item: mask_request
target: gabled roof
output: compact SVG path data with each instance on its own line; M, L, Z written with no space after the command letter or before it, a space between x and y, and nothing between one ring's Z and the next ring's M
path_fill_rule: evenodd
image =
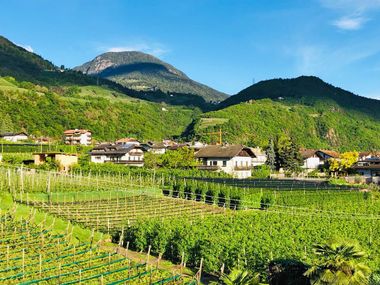
M325 154L333 158L339 158L340 154L337 152L329 150L319 150L316 152L320 152Z
M114 144L100 144L92 149L90 153L92 155L118 155L123 155L129 152L133 149L140 149L140 148L134 145L129 145L125 146Z
M300 149L300 153L303 159L307 159L312 157L316 155L317 150L313 149Z
M24 132L13 133L11 132L7 132L0 134L0 137L11 136L23 135L28 136L28 134Z
M246 147L242 145L209 145L199 150L195 155L195 157L200 158L231 158L237 156L242 155L242 151L243 151L251 157L255 157L255 155L250 148Z

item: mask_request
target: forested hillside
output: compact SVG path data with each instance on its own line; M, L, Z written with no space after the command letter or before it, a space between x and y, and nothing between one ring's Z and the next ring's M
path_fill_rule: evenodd
M36 136L48 136L60 138L65 129L74 128L82 128L91 129L96 140L113 140L125 136L132 136L142 139L160 139L180 135L198 111L188 108L168 106L164 104L151 103L129 97L106 88L94 86L68 87L59 91L63 94L58 94L45 87L26 82L19 82L11 78L0 78L0 115L2 119L0 123L0 132L11 131L25 131Z
M261 99L228 107L221 110L205 113L202 118L196 121L189 132L190 136L209 141L210 137L207 133L223 129L223 141L253 145L266 146L269 139L284 133L296 140L300 146L311 148L330 148L340 150L368 150L380 148L380 121L369 115L355 111L347 110L330 101L321 102L314 106L310 106L285 100L281 101L274 101L270 99Z

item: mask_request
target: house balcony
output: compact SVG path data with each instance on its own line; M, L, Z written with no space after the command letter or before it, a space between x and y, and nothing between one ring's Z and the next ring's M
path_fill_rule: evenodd
M220 169L220 167L216 165L199 165L198 168L200 170L204 170L215 171Z

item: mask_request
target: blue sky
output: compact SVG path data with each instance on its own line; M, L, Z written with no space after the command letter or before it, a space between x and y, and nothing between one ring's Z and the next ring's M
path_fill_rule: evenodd
M380 99L380 0L184 0L53 0L0 0L2 11L0 19L0 34L20 45L29 48L58 65L73 67L83 63L106 51L137 50L153 54L175 66L194 79L229 94L234 94L256 81L280 77L287 78L303 75L316 75L328 82L363 96Z

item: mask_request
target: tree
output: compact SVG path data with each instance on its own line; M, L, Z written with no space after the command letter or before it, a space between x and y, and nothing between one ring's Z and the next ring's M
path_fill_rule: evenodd
M161 156L161 162L163 167L172 168L179 168L186 169L196 167L197 163L194 156L194 150L187 147L181 147L183 148L179 148L176 150L164 152L166 153Z
M346 152L341 154L339 158L340 159L333 158L329 159L329 170L333 172L343 173L347 173L348 171L352 166L354 164L358 161L359 156L358 152L353 151L351 152Z
M271 170L275 170L276 166L276 155L274 146L274 142L272 138L271 140L270 138L268 146L266 149L267 160L266 163L270 168Z
M283 134L277 138L274 146L275 160L275 164L277 169L283 168L288 171L292 171L295 172L299 171L302 159L299 151L299 147L294 140L287 135Z
M307 270L304 275L310 278L311 284L316 285L366 285L369 281L370 269L364 264L359 262L361 258L365 256L365 253L355 244L351 242L341 241L335 241L331 240L324 244L318 244L314 246L314 251L317 256L317 259L312 267Z
M213 282L210 284L215 285L258 285L259 283L259 274L254 274L250 272L236 269L233 269L230 274L222 274L218 282Z

